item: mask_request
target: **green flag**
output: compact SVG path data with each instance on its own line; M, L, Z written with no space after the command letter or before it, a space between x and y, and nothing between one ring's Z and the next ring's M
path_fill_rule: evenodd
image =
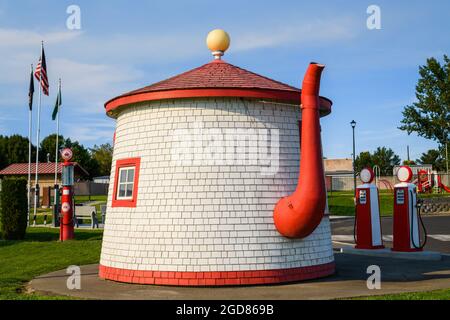
M54 109L52 115L52 120L56 120L57 115L59 111L59 109L62 103L61 92L61 87L59 87L57 98Z

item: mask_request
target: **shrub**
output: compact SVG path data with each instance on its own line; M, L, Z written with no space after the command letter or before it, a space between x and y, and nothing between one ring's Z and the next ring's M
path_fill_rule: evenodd
M27 225L27 181L23 179L6 179L2 181L2 190L0 194L0 200L1 216L0 214L2 237L6 240L22 240L25 236Z

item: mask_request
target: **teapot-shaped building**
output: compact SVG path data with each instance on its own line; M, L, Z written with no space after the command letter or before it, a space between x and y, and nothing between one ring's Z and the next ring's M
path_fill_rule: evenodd
M129 283L189 286L209 286L281 283L322 277L335 273L329 217L325 214L326 206L319 117L331 113L331 101L318 95L322 66L311 63L304 81L304 91L232 65L221 59L229 44L229 37L223 30L214 30L208 37L208 46L213 52L214 60L200 67L166 80L112 99L105 104L108 115L117 121L110 185L100 265L100 278Z

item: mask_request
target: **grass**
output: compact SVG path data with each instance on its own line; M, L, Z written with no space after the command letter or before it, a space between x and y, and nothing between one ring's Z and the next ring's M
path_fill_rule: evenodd
M89 230L76 230L76 240L62 243L57 241L59 237L59 230L46 228L28 228L25 241L0 241L0 300L57 299L63 299L64 297L43 296L35 294L28 294L24 292L24 285L36 276L65 268L71 265L82 265L98 263L100 255L102 234L102 231L97 230L93 231Z
M97 217L98 221L101 221L101 206L106 204L107 200L107 195L102 195L104 196L90 196L91 200L89 200L89 196L75 196L75 203L76 205L84 203L91 201L92 202L99 202L99 203L95 205L97 214ZM52 221L53 213L51 208L43 209L45 208L40 208L37 210L36 223L38 225L43 225L44 223L44 216L47 215L47 225L51 225Z
M91 202L97 201L106 203L107 199L107 196L105 195L101 195L97 196L90 196L90 200L89 201L89 196L75 196L75 201L76 203Z
M25 241L0 241L0 300L51 300L72 299L68 297L33 294L25 292L24 288L27 282L39 275L66 268L71 265L82 265L98 263L101 249L102 230L76 230L76 240L62 243L58 242L59 230L47 228L28 228ZM362 297L356 297L351 300L450 300L450 289L426 292Z
M398 294L394 294L375 296L371 296L354 298L351 300L450 300L450 289L439 290L426 292L406 293Z
M352 191L344 192L328 192L328 200L330 212L334 215L350 216L354 216L354 196ZM392 216L393 212L394 198L393 192L387 191L380 191L380 212L382 216ZM420 194L418 198L423 198L438 197L449 196L446 194Z

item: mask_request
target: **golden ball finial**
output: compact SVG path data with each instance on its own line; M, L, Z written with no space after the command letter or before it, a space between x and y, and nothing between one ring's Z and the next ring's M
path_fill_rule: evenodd
M223 56L225 51L229 48L230 44L230 38L228 34L228 33L221 29L215 29L209 33L206 40L208 48L212 51L213 56L217 59L220 59L222 55Z

